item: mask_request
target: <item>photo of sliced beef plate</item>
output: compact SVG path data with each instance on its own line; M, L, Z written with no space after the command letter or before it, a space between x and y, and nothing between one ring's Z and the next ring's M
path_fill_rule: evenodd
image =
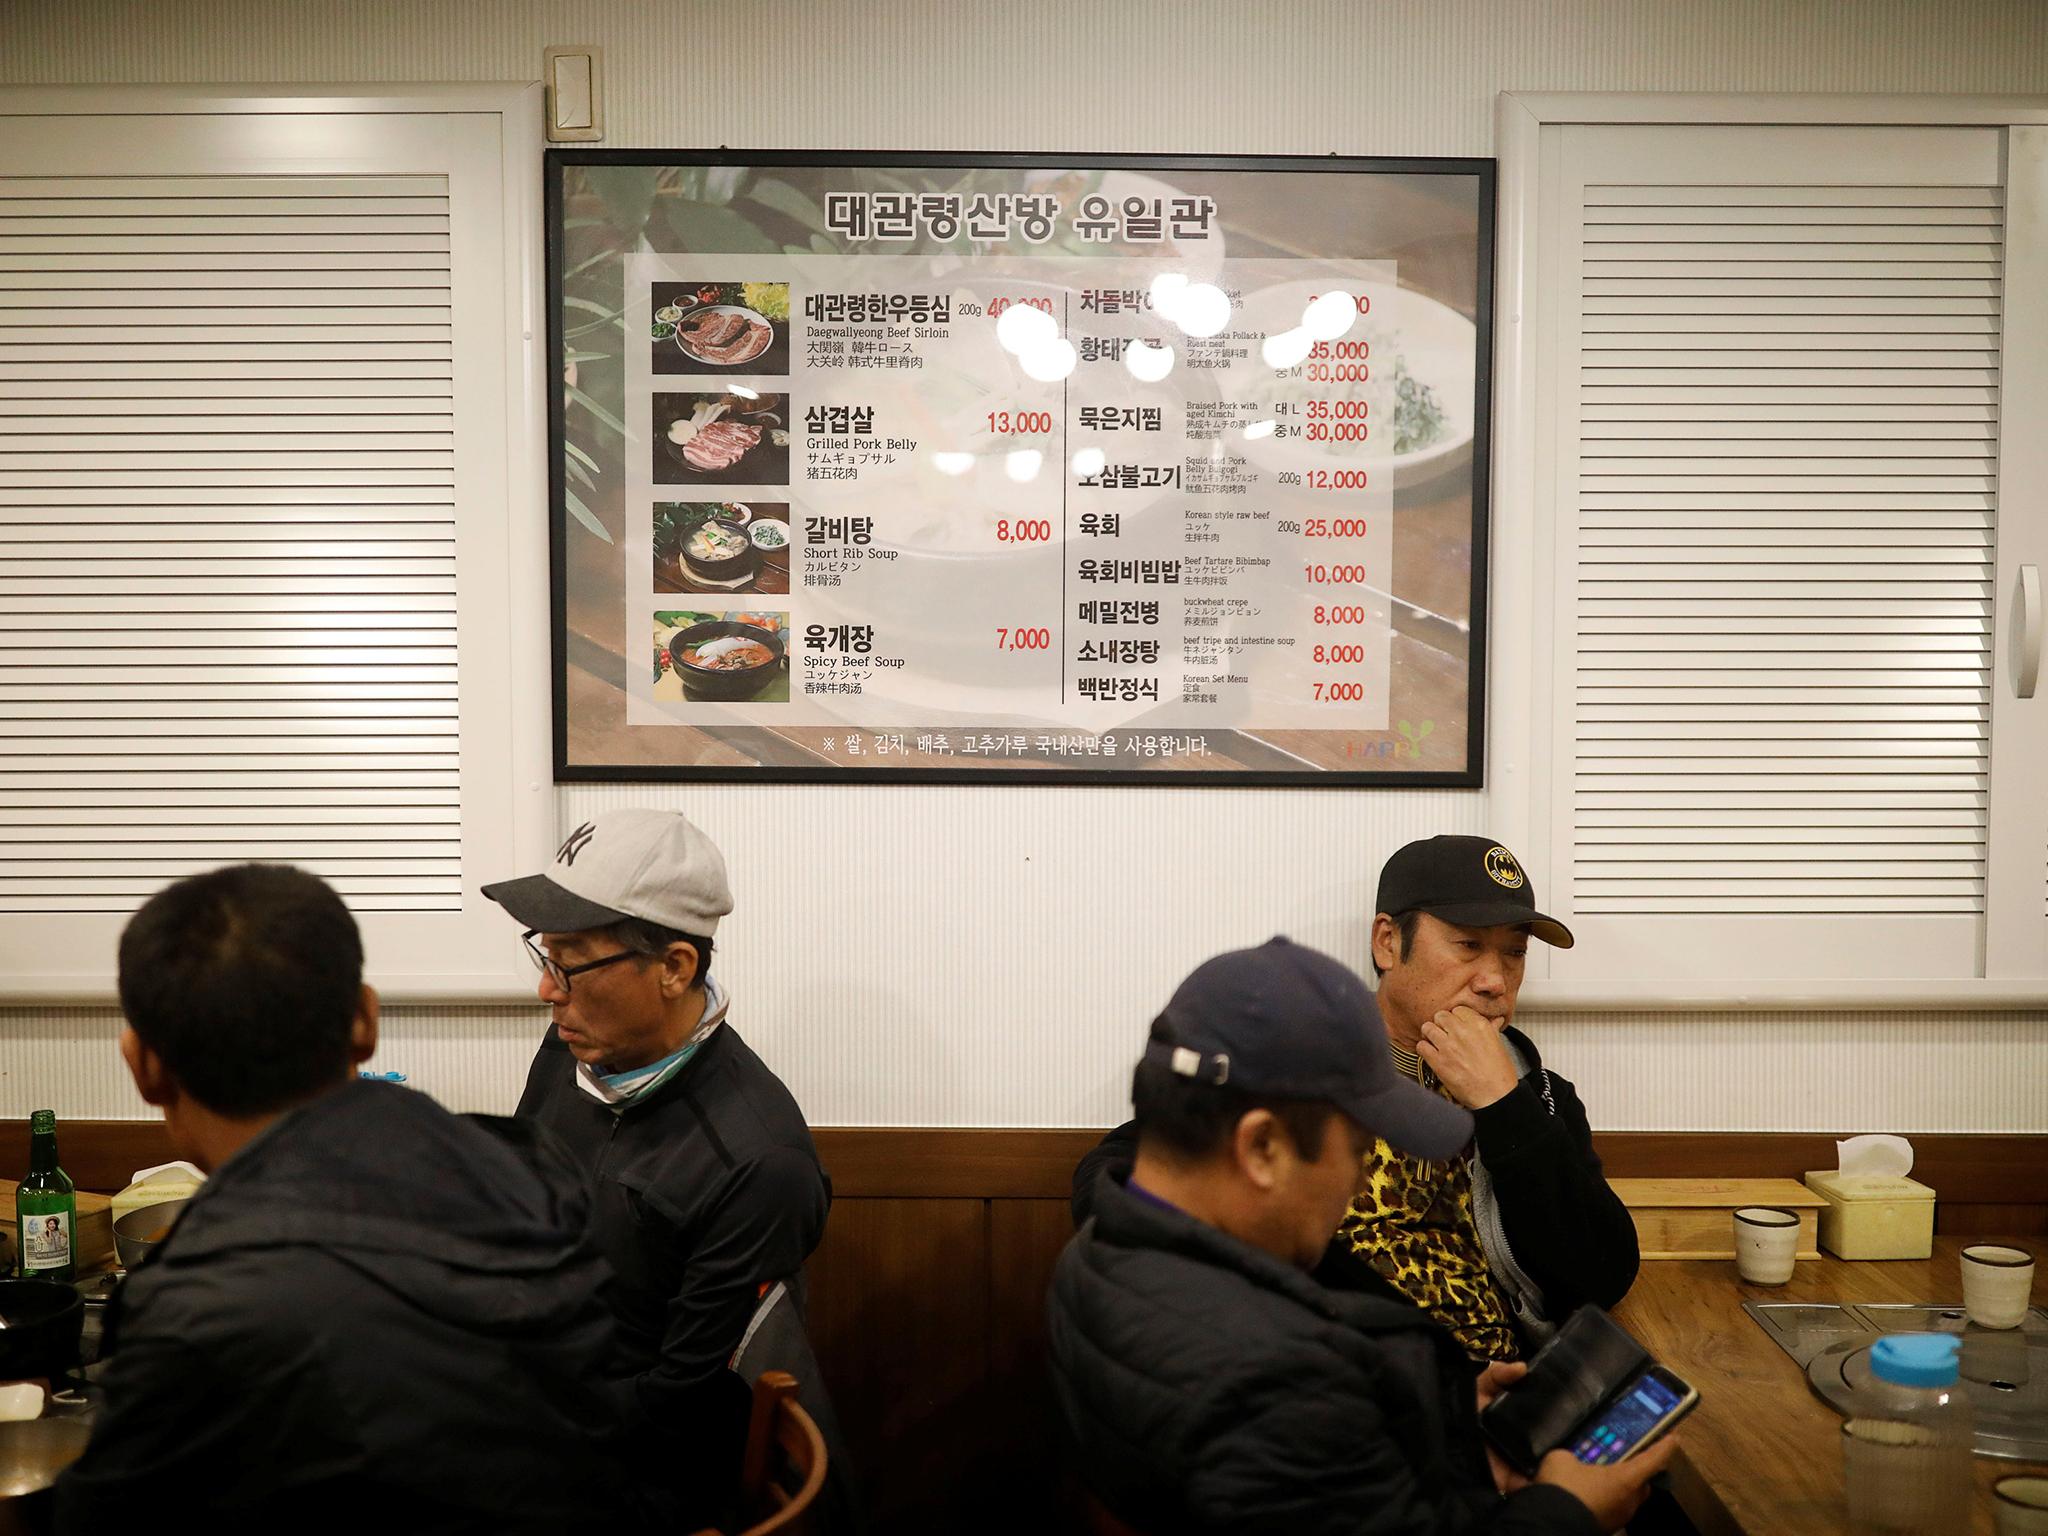
M745 454L760 442L761 428L718 420L704 428L683 447L683 456L690 465L709 474L731 469Z
M753 360L767 350L773 339L773 325L763 317L739 306L721 305L701 309L685 316L677 327L675 342L688 356L719 366L735 366Z

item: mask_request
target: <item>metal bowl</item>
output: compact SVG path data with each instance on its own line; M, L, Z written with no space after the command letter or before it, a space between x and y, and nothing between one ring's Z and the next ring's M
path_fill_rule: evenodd
M88 1424L76 1418L41 1418L32 1420L0 1422L0 1504L49 1489L63 1469L82 1454L91 1433Z
M137 1268L166 1235L189 1201L186 1197L137 1208L114 1221L113 1229L117 1258L122 1268Z

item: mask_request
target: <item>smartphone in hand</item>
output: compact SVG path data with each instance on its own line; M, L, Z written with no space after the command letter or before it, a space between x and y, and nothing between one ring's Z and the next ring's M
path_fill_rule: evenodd
M1663 1366L1652 1364L1616 1394L1586 1426L1570 1447L1577 1459L1593 1466L1621 1462L1655 1441L1692 1410L1700 1398L1697 1390Z

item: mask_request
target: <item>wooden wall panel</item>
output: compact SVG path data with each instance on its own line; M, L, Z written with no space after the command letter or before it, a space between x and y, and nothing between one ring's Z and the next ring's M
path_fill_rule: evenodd
M1055 1473L1062 1463L1058 1413L1046 1370L1045 1301L1056 1261L1073 1234L1068 1200L1063 1196L1053 1199L991 1201L991 1335L989 1343L989 1375L997 1394L997 1414L989 1425L989 1446L998 1454L984 1460L987 1472L1016 1487L1020 1498L1011 1530L1046 1531L1057 1529L1059 1484ZM1034 1479L1020 1476L1020 1468L1045 1468L1045 1474Z
M109 1193L125 1188L134 1172L173 1160L174 1155L161 1120L60 1120L57 1128L60 1165L79 1189ZM29 1146L28 1120L0 1120L0 1167L5 1177L18 1179L27 1166Z
M821 1128L813 1131L821 1158L833 1178L835 1196L901 1196L997 1199L1066 1199L1078 1160L1102 1138L1098 1130L1040 1130L888 1128Z
M808 1266L810 1333L857 1470L872 1508L915 1529L933 1528L957 1492L957 1470L974 1458L988 1410L987 1341L991 1332L987 1202L973 1199L852 1199L835 1201L824 1241Z
M1915 1154L1913 1177L1936 1190L1936 1231L1946 1234L2023 1236L2048 1232L2048 1135L1947 1135L1912 1137ZM1804 1134L1654 1133L1596 1132L1594 1140L1609 1177L1801 1177L1805 1171L1834 1167L1836 1135Z

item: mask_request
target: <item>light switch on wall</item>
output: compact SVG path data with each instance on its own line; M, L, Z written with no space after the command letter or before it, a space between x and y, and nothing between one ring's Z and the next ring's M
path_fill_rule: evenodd
M547 138L552 142L594 141L603 137L602 84L602 49L587 45L548 46L544 54L544 79L547 107Z

